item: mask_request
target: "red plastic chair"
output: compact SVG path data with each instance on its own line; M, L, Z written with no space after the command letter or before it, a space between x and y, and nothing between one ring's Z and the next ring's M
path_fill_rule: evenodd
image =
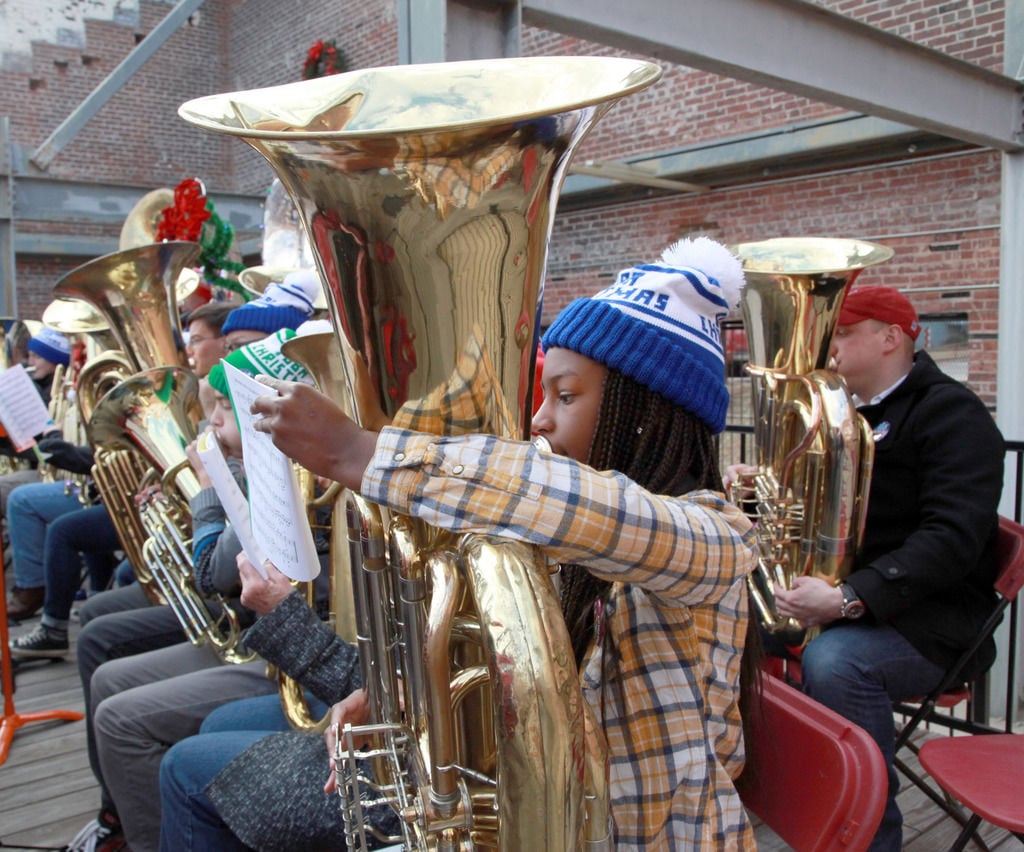
M902 773L952 817L963 824L966 820L919 775L897 755L904 746L917 751L910 738L921 724L930 719L936 707L950 708L969 698L972 692L961 675L964 667L977 650L995 631L1001 621L1005 611L1024 587L1024 527L1000 515L996 554L999 569L995 583L998 604L978 634L974 642L947 671L942 681L926 696L915 702L903 702L893 705L897 711L908 714L909 718L897 732L895 745L897 754L894 764Z
M868 848L883 815L887 786L885 763L875 741L862 729L777 678L764 676L760 702L751 715L752 736L747 745L748 764L737 784L744 805L797 852L852 852Z
M971 810L972 814L952 847L950 852L959 852L974 835L982 819L1008 830L1024 841L1024 736L1017 734L980 735L942 738L926 741L920 748L919 757L921 764L938 785Z

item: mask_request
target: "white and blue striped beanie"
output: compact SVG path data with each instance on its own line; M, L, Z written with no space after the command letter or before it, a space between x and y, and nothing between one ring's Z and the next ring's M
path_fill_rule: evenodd
M313 316L315 300L321 291L320 279L313 270L299 270L288 274L282 282L269 283L261 296L231 311L222 328L222 335L238 330L262 331L269 335L282 328L295 329Z
M48 326L43 326L37 334L31 337L27 345L28 351L32 352L54 364L68 366L70 362L70 342L64 334Z
M544 350L554 347L569 349L617 370L691 412L717 433L723 430L730 397L726 385L720 322L737 304L744 281L741 263L726 247L706 237L682 240L667 248L658 262L631 267L620 272L614 284L591 297L573 301L561 312L542 339Z

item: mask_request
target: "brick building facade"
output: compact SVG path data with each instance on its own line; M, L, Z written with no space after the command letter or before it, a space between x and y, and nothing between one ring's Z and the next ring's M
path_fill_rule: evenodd
M861 280L907 289L922 315L958 319L967 330L967 380L990 405L995 402L1001 164L998 153L952 140L931 140L929 145L908 144L901 150L843 152L810 160L771 163L741 172L703 175L707 193L677 193L640 187L574 193L562 200L551 245L544 314L548 320L573 297L592 291L623 265L656 257L668 242L702 232L730 243L790 235L869 238L893 247L896 258L865 273ZM196 129L177 118L179 104L207 93L287 83L299 79L307 48L318 39L335 39L352 69L398 62L398 24L393 0L306 2L302 0L208 0L111 99L43 171L32 165L30 155L168 12L171 4L139 0L137 16L120 10L114 20L88 20L78 40L36 41L4 56L0 69L0 116L8 116L15 195L20 181L44 180L65 185L143 192L200 176L216 203L221 194L248 197L257 205L273 177L262 159L243 143ZM576 159L629 160L713 147L727 142L843 122L850 114L834 106L664 62L666 73L656 86L621 102L602 120ZM997 72L1003 69L1005 3L962 0L833 0L819 5ZM113 248L122 219L101 209L85 217L18 209L13 228L19 238L47 234L42 246L75 236L79 247L95 237L96 250L17 251L17 300L21 315L36 318L49 301L52 282L65 271ZM524 27L523 55L614 54L618 51L560 34ZM251 262L258 262L259 233L235 223Z

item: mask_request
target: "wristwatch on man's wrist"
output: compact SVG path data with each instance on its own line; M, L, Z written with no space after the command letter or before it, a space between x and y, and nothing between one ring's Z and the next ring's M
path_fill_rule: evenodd
M843 596L843 601L840 610L840 618L851 620L855 620L863 616L866 610L864 602L858 597L856 592L851 585L847 583L842 583L839 588Z

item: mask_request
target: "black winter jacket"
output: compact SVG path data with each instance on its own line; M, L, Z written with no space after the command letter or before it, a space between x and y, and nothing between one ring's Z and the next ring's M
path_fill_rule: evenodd
M877 404L859 408L874 430L876 450L864 539L855 569L848 581L867 605L869 617L893 625L925 658L948 668L969 644L994 607L995 551L998 505L1002 489L1004 441L989 411L971 390L942 372L927 353L917 352L911 372L893 393ZM996 646L990 641L975 657L967 675L976 677L993 663Z

